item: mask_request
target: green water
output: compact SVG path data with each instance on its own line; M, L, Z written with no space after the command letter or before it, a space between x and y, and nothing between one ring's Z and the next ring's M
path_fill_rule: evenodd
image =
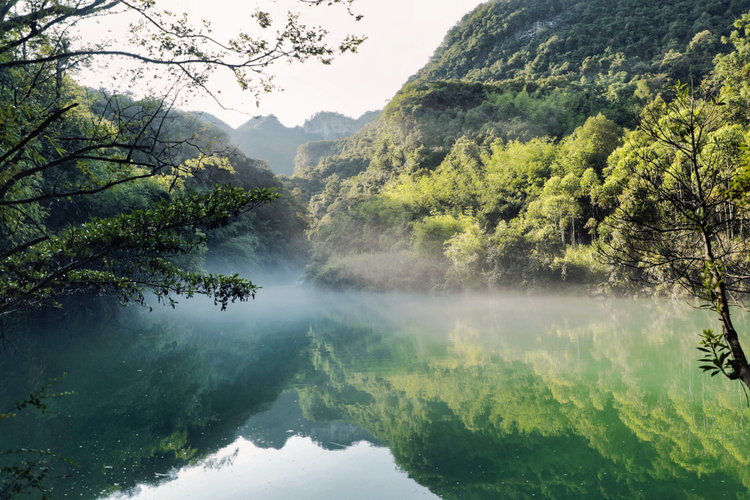
M0 449L23 447L46 449L76 461L79 467L51 458L48 483L55 498L116 498L281 499L418 498L683 499L750 498L750 411L739 385L700 374L695 347L699 330L717 326L711 316L680 303L577 298L459 297L319 294L292 288L266 289L254 303L239 305L224 313L203 302L186 302L174 310L116 310L107 318L87 319L84 314L35 326L35 331L15 339L0 357L3 408L52 376L68 373L55 389L78 394L51 400L48 415L29 410L0 424Z

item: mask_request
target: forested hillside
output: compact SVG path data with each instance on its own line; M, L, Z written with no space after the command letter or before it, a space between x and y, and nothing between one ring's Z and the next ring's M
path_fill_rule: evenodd
M567 0L528 1L509 0L487 2L468 15L449 33L428 64L414 78L424 80L461 79L484 82L521 78L532 80L562 76L569 80L584 77L594 79L625 71L628 79L636 75L662 73L685 80L692 69L694 76L710 71L711 58L705 55L720 49L719 37L727 34L731 22L746 12L749 6L744 2L733 0L695 0L657 1L627 0L618 2Z
M646 207L654 194L626 184L637 163L650 154L661 154L664 168L683 162L680 150L671 154L659 133L671 129L676 142L681 142L676 126L686 108L704 118L690 122L700 138L693 158L704 158L709 143L722 142L721 156L704 163L724 162L723 200L710 202L712 209L729 215L721 220L738 228L732 234L744 242L742 189L727 190L743 169L741 145L745 143L746 118L744 66L747 62L745 21L732 24L750 9L750 1L687 2L525 1L494 0L478 7L450 31L430 62L400 90L377 120L350 137L300 146L290 187L310 206L312 261L306 272L309 281L326 286L374 289L539 289L574 283L606 291L635 289L635 281L654 280L667 292L679 279L669 280L662 261L641 265L624 242L628 229L637 230L634 219L623 223L622 213L635 195ZM649 244L668 252L653 233ZM722 106L711 108L712 98L719 98Z
M234 132L212 118L160 108L157 102L84 89L50 63L39 67L37 82L15 69L11 55L3 74L2 117L9 126L0 138L10 166L15 149L33 144L43 166L7 176L7 191L47 189L39 200L33 196L20 220L10 208L3 228L7 252L15 253L71 226L141 210L185 196L205 196L222 183L244 188L281 186L281 199L268 207L271 196L236 219L222 216L188 238L157 246L177 254L199 249L183 266L196 269L199 261L228 273L248 269L301 267L309 256L306 279L318 285L372 289L542 289L565 283L609 290L636 290L635 279L653 281L668 289L687 275L692 286L701 282L685 243L708 227L730 262L738 263L745 244L745 201L750 184L744 148L749 120L746 85L748 0L653 2L631 0L614 5L603 0L492 0L478 7L452 28L428 64L417 72L374 120L347 137L309 142L298 147L293 176L278 180L262 161L248 159L231 145ZM272 137L291 148L311 136L325 139L344 133L349 123L343 116L322 113L291 134L272 116L240 128L270 148ZM79 164L63 142L45 143L28 117L67 99L74 104L49 118L63 138L102 134L101 157L84 148ZM686 226L696 230L665 241L652 226L647 241L631 237L655 221L677 220L686 213L700 214ZM714 184L697 183L696 193L686 184L672 197L670 183L686 181L685 171L665 181L662 174L678 164L696 169L724 167L723 174L700 175ZM128 167L117 174L101 162L112 154L106 147L123 150L114 160ZM78 188L82 196L59 196L63 184ZM122 126L125 131L110 144L104 131ZM628 179L658 179L652 186L628 186ZM685 134L698 133L699 141L685 147ZM27 145L12 130L31 130ZM664 209L664 200L684 202L687 206ZM351 126L355 127L375 117L368 113Z

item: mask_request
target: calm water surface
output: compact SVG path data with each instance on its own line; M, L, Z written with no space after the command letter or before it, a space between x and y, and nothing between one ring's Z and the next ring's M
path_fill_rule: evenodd
M224 313L202 301L187 301L174 310L119 310L104 319L84 315L43 323L0 355L3 409L49 379L68 373L55 389L78 394L53 399L45 415L30 410L0 424L0 449L19 447L46 449L76 461L79 467L52 458L49 484L54 498L223 499L455 499L514 498L585 499L683 499L750 498L750 410L739 385L700 374L695 347L699 330L718 325L708 314L674 302L487 296L347 295L314 293L291 287L263 290L254 303L236 305Z

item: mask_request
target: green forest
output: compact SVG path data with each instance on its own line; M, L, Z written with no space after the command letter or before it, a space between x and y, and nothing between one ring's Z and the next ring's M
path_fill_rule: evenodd
M312 257L305 276L315 284L378 290L490 290L507 289L540 290L567 285L585 285L591 293L682 293L659 262L643 262L621 236L635 227L633 207L658 195L626 181L645 173L644 154L658 155L664 169L684 163L689 152L668 152L671 140L683 140L674 129L686 108L699 107L700 121L693 124L701 139L690 146L703 162L726 165L723 178L706 181L723 188L722 200L711 200L712 209L729 215L738 230L732 234L739 245L743 207L745 119L746 22L740 2L620 3L613 9L603 2L509 2L488 2L463 19L447 36L432 58L391 101L377 122L348 138L305 145L299 148L295 172L287 184L309 204ZM656 288L642 287L645 280L662 284ZM653 250L663 244L652 234Z
M748 291L748 142L748 68L750 64L750 15L740 2L623 2L614 7L604 2L536 2L492 1L478 7L451 30L430 61L393 98L376 121L351 136L334 141L310 143L299 148L294 173L287 184L297 198L309 203L310 264L305 269L306 280L317 285L343 289L433 291L540 291L577 289L590 295L666 295L697 298L720 317L723 335L706 328L701 335L701 370L750 383L750 369L729 311Z
M208 22L199 28L150 0L0 0L0 347L12 346L34 322L55 324L54 308L97 315L117 305L172 306L196 295L207 295L219 309L254 298L264 284L301 281L314 288L379 292L568 292L595 297L689 297L712 311L722 330L703 329L699 339L700 370L750 385L750 368L729 310L750 293L750 0L489 0L465 16L449 31L426 65L416 71L380 112L363 115L358 133L300 145L303 129L272 144L281 122L271 118L243 130L275 155L273 161L285 165L294 154L294 172L273 173L267 159L246 157L218 122L179 109L192 92L211 92L210 77L222 73L258 99L273 89L273 61L327 63L367 42L357 35L331 41L325 28L308 28L293 15L273 34L269 15L259 10L246 22L253 28L222 44L212 39ZM608 458L608 477L579 497L633 498L636 492L619 493L626 472L640 475L635 490L654 477L661 489L684 488L707 470L684 450L694 438L735 483L748 486L747 457L735 448L747 439L731 418L704 425L698 437L678 430L697 427L684 407L694 396L683 387L641 407L630 373L612 369L604 380L570 382L543 364L506 349L485 350L459 325L453 333L456 351L432 367L420 363L416 346L386 345L374 328L362 327L360 339L338 338L334 326L300 326L293 337L239 347L254 353L240 373L225 372L219 352L209 368L205 356L165 340L169 331L123 342L152 366L173 365L175 379L196 380L182 392L152 396L146 403L154 429L128 445L131 454L151 469L156 456L169 456L170 465L191 460L199 430L215 449L235 425L271 403L284 387L298 387L305 416L343 417L391 446L399 467L448 498L463 498L452 480L466 483L476 499L508 491L496 478L461 470L448 480L431 472L436 464L413 459L435 445L429 433L447 429L452 440L428 454L436 460L463 453L467 464L510 472L516 497L576 491L576 482L594 471L563 479L570 456L550 457L550 446ZM133 13L130 52L75 39L76 22ZM80 68L111 56L135 62L117 90L90 88L76 81ZM6 479L0 499L38 488L48 472L10 460L0 471ZM33 393L0 412L0 423L31 407L45 413L54 382L28 376L37 383ZM141 388L128 385L131 375L115 370L109 375L125 388L118 394L83 400L93 406L139 399ZM631 437L628 450L593 429L600 410L618 413L618 433ZM130 90L151 71L181 87L142 95ZM513 447L518 434L535 435L521 462L497 454L497 447ZM373 375L365 363L374 350L403 364ZM222 425L214 406L235 404L237 395L248 400L234 421ZM358 19L355 0L301 0L311 6L333 6ZM475 361L483 357L498 357L522 371L487 368ZM118 436L84 418L76 426L95 429L114 447ZM84 353L99 332L86 332L70 343ZM96 449L85 449L84 460L104 468ZM192 434L175 424L180 414L190 415ZM96 487L105 493L113 480L102 477ZM286 358L263 358L275 346ZM542 478L531 487L521 483L527 475ZM410 409L411 422L401 422L403 408ZM695 498L711 496L711 482ZM398 413L383 402L397 401Z

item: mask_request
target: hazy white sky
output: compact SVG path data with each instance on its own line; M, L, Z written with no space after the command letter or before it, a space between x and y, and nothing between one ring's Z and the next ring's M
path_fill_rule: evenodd
M249 16L258 8L298 8L311 24L324 25L336 39L347 33L366 35L368 39L356 54L347 54L336 59L330 67L312 61L299 65L276 64L269 71L276 76L275 83L285 91L262 95L259 109L253 95L239 91L228 73L214 81L211 88L221 91L221 101L224 106L235 110L222 110L211 98L195 98L187 108L210 112L236 128L255 115L275 114L286 126L300 125L317 111L335 111L355 118L367 111L382 108L408 78L426 63L447 32L461 17L486 0L356 0L353 11L364 16L358 23L340 6L300 7L292 0L157 0L157 6L179 12L187 12L193 19L210 19L215 33L232 33L250 24ZM96 86L106 81L101 71L82 75L86 84ZM95 36L96 27L89 27L81 33L86 38Z

